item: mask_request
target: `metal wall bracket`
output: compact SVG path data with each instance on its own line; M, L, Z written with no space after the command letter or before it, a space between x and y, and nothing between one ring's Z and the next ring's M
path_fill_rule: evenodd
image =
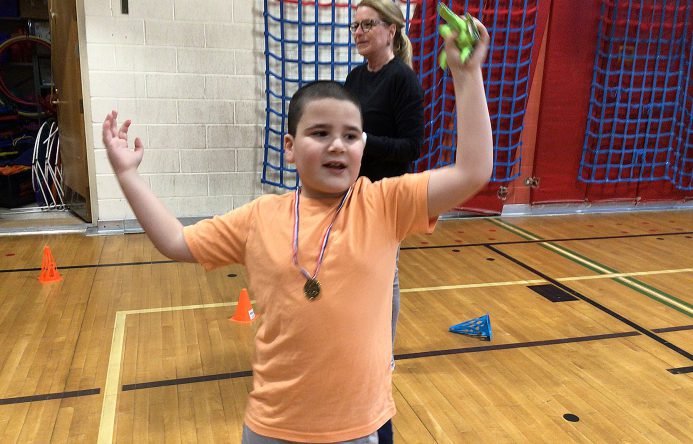
M538 177L530 176L525 179L524 184L529 187L533 188L537 188L539 185L540 181Z

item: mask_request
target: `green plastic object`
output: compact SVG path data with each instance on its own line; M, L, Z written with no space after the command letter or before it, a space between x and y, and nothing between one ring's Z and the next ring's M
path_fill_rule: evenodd
M441 1L438 5L438 14L444 19L447 24L443 24L439 26L439 33L445 39L455 31L459 32L456 41L456 45L460 51L460 59L462 63L466 63L473 51L477 43L480 39L480 35L472 17L469 13L465 13L465 17L459 17L443 3ZM444 71L447 67L447 56L445 51L442 51L439 56L439 65Z

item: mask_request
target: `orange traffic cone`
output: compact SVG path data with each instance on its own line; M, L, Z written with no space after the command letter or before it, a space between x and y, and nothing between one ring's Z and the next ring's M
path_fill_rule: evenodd
M57 269L56 264L49 246L47 244L44 248L42 262L42 267L40 275L37 279L42 283L46 283L58 281L62 281L62 277Z
M243 288L240 293L239 298L236 309L234 314L229 320L240 323L251 323L256 317L248 295L247 289Z

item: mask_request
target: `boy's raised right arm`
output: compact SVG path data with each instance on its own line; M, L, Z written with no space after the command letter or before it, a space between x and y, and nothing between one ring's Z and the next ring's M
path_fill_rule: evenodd
M164 255L174 260L186 262L196 262L184 238L182 224L163 204L153 193L143 178L138 174L137 169L142 160L144 148L140 139L136 138L134 142L134 151L128 147L128 131L131 121L127 119L118 129L117 122L117 112L113 111L106 116L103 125L103 141L107 151L108 157L124 194L140 224L143 228L156 248Z
M474 20L481 37L469 59L464 65L460 60L460 53L455 43L457 32L445 38L445 50L454 85L457 117L457 152L455 165L431 171L428 188L428 217L437 216L470 198L489 182L493 166L493 139L489 114L484 89L481 67L486 55L490 40L487 30L477 19Z

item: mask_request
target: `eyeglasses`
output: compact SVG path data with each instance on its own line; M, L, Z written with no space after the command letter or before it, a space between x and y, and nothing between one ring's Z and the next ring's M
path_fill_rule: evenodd
M368 19L360 22L352 22L349 26L351 33L355 34L360 26L363 32L366 33L370 31L374 26L381 24L388 24L385 22L380 20L374 19Z

